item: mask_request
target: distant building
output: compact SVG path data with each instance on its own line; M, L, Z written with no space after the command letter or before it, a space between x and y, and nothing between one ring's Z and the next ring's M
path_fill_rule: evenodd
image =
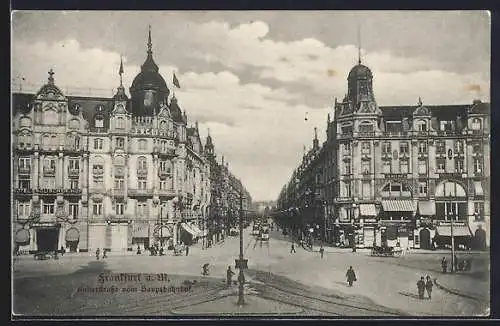
M444 247L450 244L450 218L455 220L454 234L457 244L479 247L489 246L490 214L490 105L475 99L471 105L424 105L420 99L415 106L379 107L376 103L372 85L373 75L369 68L359 63L348 74L348 92L341 102L335 101L333 119L328 115L326 143L320 148L315 137L313 148L304 155L302 163L293 174L289 182L282 190L278 200L278 211L282 211L282 220L306 234L312 228L315 234L334 244L346 246L368 247L385 244L394 246L399 243L402 247L429 248L434 245Z

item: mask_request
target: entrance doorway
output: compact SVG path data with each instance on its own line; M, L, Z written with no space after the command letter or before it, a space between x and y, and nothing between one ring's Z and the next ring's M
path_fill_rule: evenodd
M71 253L77 252L78 245L78 241L66 241L66 247L69 248L69 252L73 252Z
M58 250L58 244L59 232L58 228L42 228L37 230L37 245L38 251L51 251Z
M420 236L420 248L423 249L431 249L431 244L430 231L427 229L425 228L421 230L419 234Z

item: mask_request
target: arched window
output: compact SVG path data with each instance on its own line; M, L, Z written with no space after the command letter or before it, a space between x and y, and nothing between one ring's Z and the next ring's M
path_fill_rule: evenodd
M52 135L51 138L50 144L51 148L56 148L58 144L57 139L58 138L54 135Z
M471 125L471 129L474 130L481 130L481 119L477 118L474 118L472 121Z
M45 110L43 114L43 124L52 125L58 124L58 117L57 113L55 109L50 108L46 110Z
M76 119L71 119L73 120L70 120L69 124L69 128L72 129L79 129L80 122Z
M466 192L463 186L458 183L449 181L439 183L436 188L435 195L437 197L464 197L466 196Z
M426 121L422 120L418 120L417 119L416 124L417 131L423 131L423 132L427 131L427 125Z
M167 127L167 125L165 121L161 121L160 124L160 128L161 130L165 130Z
M147 170L147 159L144 157L142 156L138 158L138 164L137 168L141 170Z
M115 159L115 165L120 166L124 166L125 164L125 158L122 156L117 156Z
M147 141L144 139L139 139L138 144L139 151L140 150L146 150L147 145Z
M50 137L48 135L44 135L42 141L42 146L44 149L48 149L50 146Z
M19 123L20 127L30 127L31 125L31 119L27 117L24 117L20 119Z

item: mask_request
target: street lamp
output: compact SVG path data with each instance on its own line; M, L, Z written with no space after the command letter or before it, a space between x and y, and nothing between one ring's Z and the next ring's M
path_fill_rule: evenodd
M450 210L449 215L450 219L451 243L451 270L452 274L455 270L454 271L455 261L455 254L454 235L454 223L453 219L454 215L451 209L451 202L450 205Z
M244 213L243 208L243 196L241 191L239 195L240 207L239 227L240 247L239 258L236 262L236 268L239 268L239 274L238 279L239 283L238 298L238 303L237 301L238 306L242 306L245 304L244 295L244 287L245 279L244 275L243 270L247 268L247 260L244 259L243 252L243 217Z

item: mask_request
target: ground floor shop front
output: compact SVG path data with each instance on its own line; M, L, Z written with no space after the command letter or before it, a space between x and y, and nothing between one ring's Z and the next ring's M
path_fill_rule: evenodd
M106 221L89 223L83 222L67 223L54 223L50 222L36 223L30 225L15 223L13 236L14 252L19 254L43 251L63 251L68 253L75 252L94 252L98 249L116 253L139 250L147 250L152 246L158 246L172 248L175 244L182 243L188 245L192 244L203 238L207 233L199 228L197 221L164 223L156 223L145 221Z

